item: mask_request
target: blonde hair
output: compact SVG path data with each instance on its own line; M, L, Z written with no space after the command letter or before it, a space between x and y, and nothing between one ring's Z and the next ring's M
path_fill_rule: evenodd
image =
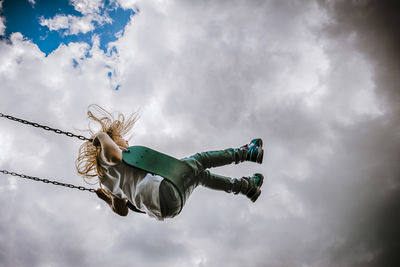
M100 125L100 131L107 133L114 141L118 138L124 138L131 130L139 117L138 113L133 113L126 120L124 115L118 112L114 115L103 108L96 104L92 104L88 106L88 117L93 123L93 121ZM87 179L92 179L96 177L102 177L104 173L104 169L100 165L98 161L98 157L101 150L100 146L95 147L91 141L86 141L80 146L78 158L75 163L77 171L88 184L95 184L99 182L98 180L94 183L89 183ZM88 131L92 138L98 131L94 131L91 126L91 122L88 123Z

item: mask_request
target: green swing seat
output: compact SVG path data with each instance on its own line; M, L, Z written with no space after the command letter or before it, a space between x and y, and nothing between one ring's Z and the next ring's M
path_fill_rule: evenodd
M185 190L190 182L189 176L190 178L193 172L189 165L182 161L171 156L165 154L144 146L132 146L123 150L122 155L124 162L129 165L143 170L147 172L161 176L171 182L175 187L179 193L181 200L181 210L187 198L185 195L188 190Z

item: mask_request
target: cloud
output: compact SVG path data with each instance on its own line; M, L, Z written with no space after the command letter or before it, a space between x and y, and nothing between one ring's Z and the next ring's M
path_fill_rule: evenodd
M259 171L267 176L262 195L254 205L246 197L197 188L179 217L160 223L134 213L123 219L117 216L103 203L89 193L11 178L2 180L0 199L4 204L0 221L0 232L6 242L1 242L1 264L7 266L79 265L92 266L129 266L133 265L158 266L162 260L166 266L338 266L394 266L397 252L393 238L397 236L398 175L397 96L396 53L388 53L395 45L387 41L382 49L377 41L393 39L377 29L394 28L366 16L371 13L344 1L326 3L305 1L206 1L200 2L174 1L143 1L136 4L140 11L113 44L117 53L104 54L95 37L93 46L79 42L62 45L46 57L35 44L16 32L8 43L0 41L0 78L2 82L0 104L3 110L13 115L68 130L85 129L87 104L97 103L110 110L117 110L127 114L141 107L142 116L135 128L131 143L147 145L177 157L188 156L197 152L243 145L254 137L263 137L266 149L265 162L262 166L249 163L213 169L216 173L236 177L247 176ZM0 137L0 158L2 167L33 175L84 185L73 168L80 141L2 119L0 128L7 133ZM100 2L76 1L75 5L82 14L96 14ZM114 91L108 76L110 69L114 69L121 89ZM124 6L135 6L132 1L124 1ZM385 72L387 64L393 67L393 72ZM71 23L67 20L65 29L71 30ZM367 10L376 10L371 3Z
M77 11L85 15L87 15L95 13L99 13L101 7L104 7L104 4L102 0L96 0L92 1L88 0L71 0L70 2L74 7Z
M398 74L400 67L400 55L397 48L399 37L398 18L394 11L398 6L397 1L319 1L321 5L328 10L334 20L324 28L324 35L331 41L330 50L334 53L343 48L341 44L352 40L352 46L362 53L372 65L372 81L374 85L373 91L382 116L370 121L359 124L346 133L346 143L353 146L359 154L352 153L357 160L357 165L366 169L363 179L358 181L357 194L359 198L359 205L355 208L357 215L349 219L349 232L347 237L337 249L336 256L356 266L395 266L399 264L399 250L392 237L400 235L397 228L400 218L397 213L399 200L399 176L400 170L398 166L400 144L398 135L400 111L398 104L400 96L398 88L399 81Z
M47 18L41 17L39 23L43 26L47 26L50 31L65 30L64 34L69 35L75 35L81 33L85 34L85 33L93 31L95 28L94 22L98 25L102 25L106 23L112 23L111 18L105 13L101 14L101 8L104 8L104 4L100 1L95 1L73 0L71 3L77 11L81 13L84 16L74 16L70 15L58 14L51 18Z
M46 19L41 17L40 21L40 25L48 27L50 31L56 30L60 30L68 29L67 34L71 34L86 33L94 30L94 26L91 18L85 17L80 17L68 15L57 15L50 19Z
M5 19L3 15L3 10L2 6L3 2L1 0L0 2L0 36L3 36L5 33Z

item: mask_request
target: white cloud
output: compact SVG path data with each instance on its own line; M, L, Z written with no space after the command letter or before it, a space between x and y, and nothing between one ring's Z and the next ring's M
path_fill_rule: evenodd
M119 5L123 8L126 9L131 9L135 11L137 11L138 7L138 1L136 0L118 0Z
M64 15L57 15L51 19L46 19L43 17L41 17L40 21L40 25L45 26L46 26L51 30L67 29L69 26L68 19L69 21L68 16Z
M94 14L95 13L99 13L100 9L100 8L104 6L104 4L102 0L70 0L70 2L74 7L75 9L84 15Z
M101 25L107 23L112 23L112 19L105 13L100 15L100 9L103 5L102 1L73 0L71 3L77 11L78 11L84 16L74 16L70 15L58 14L51 18L47 18L41 17L39 23L43 26L47 26L51 30L66 30L64 34L69 35L74 35L80 33L86 33L94 30L95 28L94 22Z
M2 16L0 16L0 36L4 35L5 33L5 18ZM2 10L2 6L3 2L1 0L0 2L0 13Z
M273 205L271 215L273 218L279 221L285 218L302 217L306 217L306 213L303 202L297 198L295 194L288 189L286 185L278 183L273 185L269 190L270 195L269 195L271 202L269 205Z
M5 19L2 17L0 17L0 36L4 35L5 33Z
M32 6L33 8L36 3L36 1L34 0L28 0L28 1Z
M313 4L296 1L274 3L215 1L190 2L184 1L144 1L137 4L141 10L114 44L119 52L107 55L99 48L96 36L92 48L82 42L63 45L46 57L34 44L17 33L11 36L12 45L0 41L0 97L0 107L11 114L66 130L86 128L86 109L88 104L97 103L109 109L128 113L142 107L142 116L135 129L132 143L144 144L178 157L186 156L202 151L242 145L254 137L263 137L266 149L265 162L262 166L248 163L212 170L233 177L247 176L260 171L266 175L263 193L255 204L240 196L199 189L191 196L182 214L173 220L160 223L134 213L125 219L113 215L106 205L92 195L52 186L17 180L12 192L5 186L1 187L0 201L19 199L2 210L0 235L9 240L0 244L5 256L0 261L4 266L16 266L15 261L46 263L59 262L63 265L128 266L133 256L137 265L150 266L187 266L195 264L211 266L264 266L267 261L272 266L323 266L336 266L330 250L345 239L346 216L351 213L350 206L358 204L355 184L363 182L365 164L373 167L377 156L374 147L360 148L357 142L369 140L359 135L358 123L375 118L379 102L376 98L371 62L360 54L350 41L336 43L319 35L315 27L327 22L326 14ZM80 141L0 119L1 128L7 133L0 137L0 161L9 168L29 174L48 177L70 183L84 184L73 168ZM86 16L79 18L60 15L40 21L51 30L65 30L70 34L91 30L100 1L74 1L75 8ZM18 251L14 247L21 243L35 248L35 253L23 246ZM110 80L106 74L115 68L116 80ZM124 6L135 6L134 1L124 1ZM116 83L122 84L119 92L112 89ZM46 225L41 230L31 225ZM378 133L373 128L364 132ZM17 257L16 251L27 258Z
M50 19L46 19L41 17L39 24L43 26L47 26L51 30L69 30L65 33L68 35L82 33L86 33L94 30L94 26L92 22L92 18L86 17L80 17L68 15L57 15Z
M13 136L8 134L4 134L2 138L1 140L0 138L0 163L3 165L10 154L11 150L11 144L14 142L13 137Z

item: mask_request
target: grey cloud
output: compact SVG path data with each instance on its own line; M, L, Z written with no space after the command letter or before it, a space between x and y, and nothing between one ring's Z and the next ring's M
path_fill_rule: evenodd
M172 263L180 258L190 256L189 250L185 247L185 243L182 238L182 233L177 229L162 226L155 224L151 224L144 232L140 229L133 230L131 229L125 232L121 232L119 236L120 240L116 246L112 250L112 251L125 254L128 258L133 255L137 258L145 261L150 257L155 265L168 262Z
M166 4L166 12L147 1L117 44L121 86L119 92L110 92L102 73L106 60L98 54L80 64L80 70L75 70L60 59L77 57L68 46L45 59L36 54L33 46L25 44L20 55L14 55L11 44L0 43L0 57L10 63L13 71L0 71L4 85L1 89L0 106L16 115L65 129L85 127L85 111L87 104L95 102L126 113L142 106L143 114L132 141L154 147L177 157L187 156L202 151L242 145L258 135L264 139L267 153L263 166L248 163L212 170L217 173L238 177L259 171L268 176L261 197L254 205L245 198L199 188L192 195L182 213L175 219L160 224L136 213L124 218L115 215L91 195L27 181L18 181L16 191L8 190L9 180L1 184L1 203L13 200L1 208L0 239L9 241L0 243L0 263L5 266L38 266L48 263L58 266L84 265L89 266L156 266L163 262L168 266L229 266L392 266L396 264L396 242L398 218L394 212L398 207L398 154L396 85L397 55L388 53L394 49L393 24L381 20L382 5L367 1L351 2L345 1L321 2L297 1L243 1L171 2ZM12 159L3 161L1 166L19 169L29 174L83 184L75 173L73 164L79 142L2 121L1 128L14 136ZM359 81L367 84L369 63L372 67L375 94L374 99L386 113L382 115L356 113L353 102L363 90ZM43 162L24 160L39 146L48 151L36 157ZM309 106L305 98L321 91L321 95ZM326 64L319 60L327 60L327 70L322 71L313 65ZM307 80L308 73L317 80ZM385 47L381 47L379 40L384 40ZM324 11L330 19L325 21ZM394 72L387 72L388 65Z
M367 1L318 1L322 6L327 6L328 10L335 18L335 23L324 29L329 37L341 39L344 39L353 33L357 33L357 46L374 62L375 78L379 92L379 96L390 103L389 108L394 109L398 112L397 107L399 90L397 90L398 78L397 74L399 69L400 54L397 48L400 36L399 27L399 20L397 13L399 6L399 2L390 0L384 1Z
M334 41L338 46L353 34L356 34L356 47L370 59L373 65L374 72L375 92L379 99L385 115L379 119L360 124L344 132L346 146L350 148L349 161L363 169L363 179L357 181L354 194L359 196L359 206L354 207L354 214L350 215L348 236L343 245L338 247L336 256L342 260L350 258L352 266L399 266L399 247L395 238L399 236L398 223L400 218L397 212L400 194L399 189L399 178L400 170L398 166L400 145L398 135L399 129L398 125L399 119L399 83L400 55L397 48L399 41L399 20L397 14L399 6L397 1L318 1L333 15L335 22L324 29L326 35Z

